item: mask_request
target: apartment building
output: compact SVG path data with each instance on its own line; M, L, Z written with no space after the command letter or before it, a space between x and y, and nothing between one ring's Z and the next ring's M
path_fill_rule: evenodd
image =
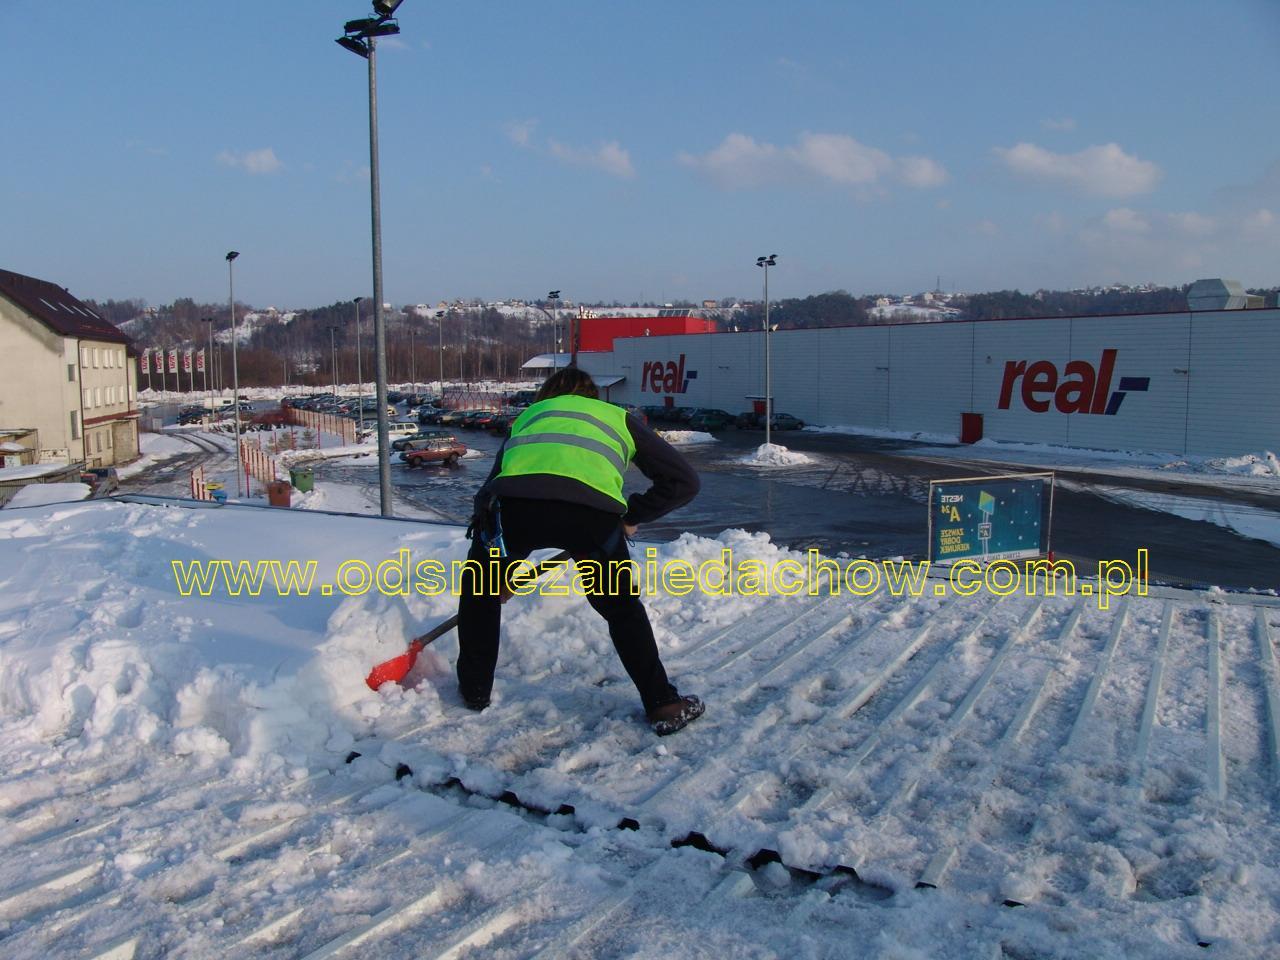
M0 269L0 427L36 428L39 462L82 462L91 467L124 463L138 456L138 413L136 409L136 367L129 338L58 284Z

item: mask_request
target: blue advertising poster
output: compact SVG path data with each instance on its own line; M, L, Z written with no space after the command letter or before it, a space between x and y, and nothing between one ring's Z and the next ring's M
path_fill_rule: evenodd
M938 481L931 484L930 509L930 560L943 564L970 558L985 561L1034 557L1044 553L1042 516L1047 474L1031 477L1013 478L1007 477Z

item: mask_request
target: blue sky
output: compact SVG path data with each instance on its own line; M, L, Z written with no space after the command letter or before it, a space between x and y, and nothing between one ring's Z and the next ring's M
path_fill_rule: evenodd
M1280 3L1269 0L1074 2L614 2L473 3L403 0L400 37L379 47L379 84L385 297L397 304L460 297L539 296L556 287L572 300L758 297L757 254L779 253L770 293L781 298L843 288L855 293L952 290L1056 287L1229 276L1254 286L1280 283L1280 131L1271 103L1280 81ZM368 293L370 286L366 64L334 43L345 20L367 14L367 0L278 3L65 0L54 5L0 1L9 36L0 65L10 137L0 153L0 266L59 282L81 297L216 300L226 295L225 251L237 248L236 297L259 306L309 306Z

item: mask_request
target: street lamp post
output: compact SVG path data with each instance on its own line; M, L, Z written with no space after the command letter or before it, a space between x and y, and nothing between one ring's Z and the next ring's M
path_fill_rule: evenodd
M329 329L331 337L331 373L332 387L335 398L337 397L337 384L336 355L335 336L336 326L330 325Z
M773 412L771 393L770 335L769 312L768 281L768 267L776 265L777 254L773 254L766 257L762 256L757 258L756 266L764 268L764 333L765 355L765 411L766 445L771 444L771 423Z
M238 384L238 363L237 344L238 340L234 301L233 262L240 254L236 251L229 251L225 257L228 265L229 277L229 301L231 318L233 382L233 425L236 454L236 486L238 498L242 496L241 476L243 469L240 435L240 414Z
M411 327L409 331L411 346L410 354L411 380L412 385L411 392L416 395L417 394L416 377L416 330Z
M355 315L357 366L357 397L359 430L362 436L364 432L363 407L363 382L361 352L361 340L359 307L362 297L355 297L353 301Z
M373 0L374 17L348 21L344 27L344 36L337 39L338 44L367 60L368 68L370 161L371 221L375 351L375 368L379 461L380 514L385 517L393 516L393 506L388 437L386 339L384 322L381 243L376 78L376 37L399 34L399 26L392 18L402 0Z
M560 337L558 317L558 303L561 299L559 290L553 290L548 293L547 299L551 305L553 338L552 363L552 371L555 372L558 368L558 356L560 344Z
M436 316L438 329L439 347L438 345L439 365L439 387L441 402L443 402L444 386L444 346L443 327L444 311L436 310Z

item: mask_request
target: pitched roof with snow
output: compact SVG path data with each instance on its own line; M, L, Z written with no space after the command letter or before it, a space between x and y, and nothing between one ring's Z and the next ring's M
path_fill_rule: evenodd
M50 282L0 269L0 294L37 319L59 335L84 339L131 344L129 337L109 322L99 316L65 289Z

